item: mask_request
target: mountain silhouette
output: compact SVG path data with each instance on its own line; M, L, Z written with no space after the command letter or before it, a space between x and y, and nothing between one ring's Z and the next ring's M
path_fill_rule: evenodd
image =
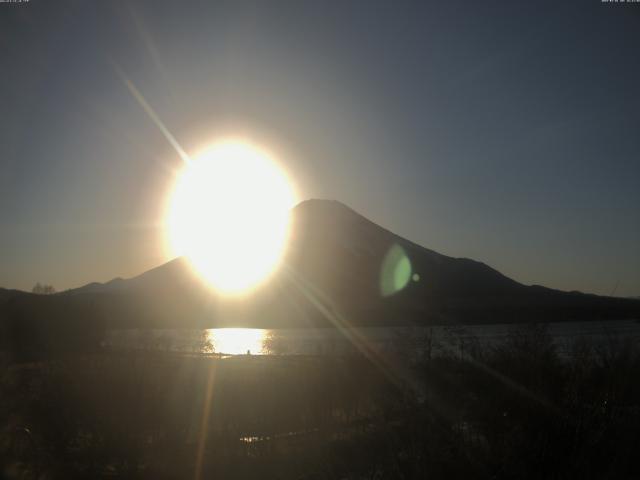
M17 292L0 291L0 302L4 303L4 315L16 321L45 323L53 327L60 322L87 328L92 325L103 327L179 327L253 326L270 327L418 325L640 318L640 301L555 290L539 286L526 286L475 260L449 257L420 246L381 227L339 202L313 199L302 202L293 210L290 242L281 266L264 285L245 297L231 299L217 296L195 275L186 259L180 257L131 279L117 278L107 283L94 283L53 295L34 295Z

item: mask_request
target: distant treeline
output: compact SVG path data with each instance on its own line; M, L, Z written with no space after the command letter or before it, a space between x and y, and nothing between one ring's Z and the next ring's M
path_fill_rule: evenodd
M349 290L332 296L313 298L289 287L273 288L242 302L225 301L211 297L211 292L172 283L172 287L159 290L122 289L97 291L87 288L47 295L40 295L0 289L0 329L7 331L13 345L22 344L25 337L30 340L22 346L28 348L36 340L51 344L64 332L65 341L70 342L77 338L79 344L86 345L107 329L136 328L205 328L228 327L281 328L333 327L348 318L348 325L356 327L379 326L415 326L502 323L513 323L640 319L640 300L606 297L570 292L564 292L533 286L512 285L508 292L463 291L464 295L429 290L421 291L407 289L387 297L376 295L360 297Z

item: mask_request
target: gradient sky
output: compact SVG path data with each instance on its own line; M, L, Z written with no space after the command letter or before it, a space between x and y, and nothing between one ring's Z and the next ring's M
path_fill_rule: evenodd
M384 227L443 254L481 260L520 282L606 294L640 296L640 4L604 4L597 0L577 2L440 2L307 1L148 2L31 0L21 4L0 4L0 286L29 290L36 281L51 283L59 290L119 276L133 276L167 260L161 226L165 199L181 161L117 75L115 64L134 82L187 152L195 152L218 137L244 135L271 150L287 168L301 197L337 198Z

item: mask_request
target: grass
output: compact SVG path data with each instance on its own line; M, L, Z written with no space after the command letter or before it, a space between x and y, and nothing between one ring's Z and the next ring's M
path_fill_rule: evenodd
M60 353L31 363L15 364L5 354L0 379L0 466L6 478L271 478L275 479L446 478L636 478L640 473L640 388L635 380L640 377L640 354L635 343L609 341L598 344L577 340L570 356L559 356L545 326L530 326L518 330L497 346L421 357L404 358L405 349L387 357L238 357L223 359L171 355L159 352L90 352Z

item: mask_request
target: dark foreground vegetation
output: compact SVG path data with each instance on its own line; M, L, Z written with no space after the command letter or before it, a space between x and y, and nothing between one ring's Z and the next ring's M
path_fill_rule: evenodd
M401 340L396 354L383 357L371 354L337 358L317 357L241 357L217 359L180 356L158 352L80 352L21 362L4 353L0 374L0 477L29 479L80 478L364 479L551 478L640 478L640 353L634 343L610 340L596 344L577 339L570 356L559 356L544 326L521 328L500 345L485 349L472 345L434 357L429 356L428 339L410 339L427 342L423 355L409 359Z

